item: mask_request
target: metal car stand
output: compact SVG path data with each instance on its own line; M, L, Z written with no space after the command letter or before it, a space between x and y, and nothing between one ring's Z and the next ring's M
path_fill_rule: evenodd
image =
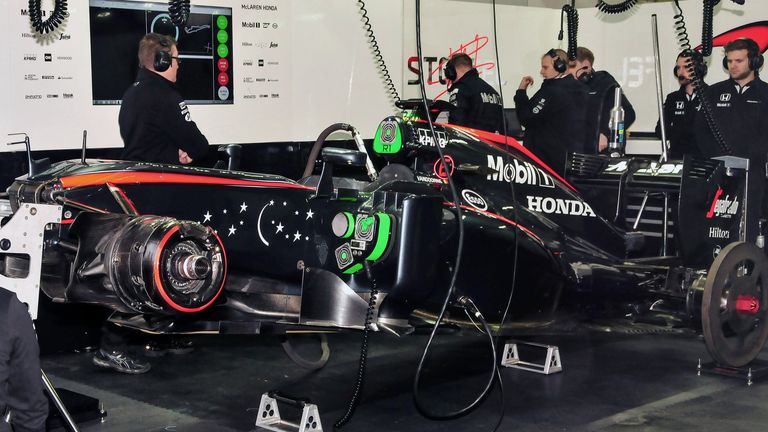
M563 369L558 347L553 345L549 345L526 342L509 342L505 344L501 362L501 366L520 369L547 375L562 372ZM518 349L518 345L529 347L546 349L546 355L543 363L541 364L521 360Z
M317 405L311 403L307 400L296 399L290 398L273 391L267 392L262 395L256 422L255 421L256 430L265 430L281 432L322 432L323 430ZM301 409L301 417L298 423L289 421L282 419L278 406L278 402L287 404L296 408Z
M758 380L762 380L768 376L768 362L760 360L755 360L747 366L738 368L720 365L714 362L701 363L699 358L697 366L697 375L700 376L703 374L716 375L745 380L748 387L751 386Z

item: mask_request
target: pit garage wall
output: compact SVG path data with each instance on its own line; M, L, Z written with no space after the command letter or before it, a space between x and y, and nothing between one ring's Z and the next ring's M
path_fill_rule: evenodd
M199 0L194 5L232 7L232 19L234 103L229 105L190 105L193 118L212 144L313 141L322 129L335 122L348 122L371 137L382 118L395 112L377 73L356 2L347 0ZM119 105L92 105L91 69L111 60L105 57L92 65L88 0L69 0L70 16L63 30L48 38L35 38L25 12L29 6L27 0L0 0L0 9L5 12L0 20L5 48L0 57L0 80L3 97L0 102L0 136L15 132L26 132L32 140L33 148L41 150L75 149L81 146L83 129L88 130L88 148L122 147L117 121ZM368 0L367 7L383 55L392 61L402 57L402 2L398 0ZM0 138L0 151L18 150L4 145L5 138ZM53 1L43 0L43 8L51 12ZM277 6L277 10L257 10L262 5ZM271 22L267 28L252 26L256 23ZM393 77L398 88L401 74L396 72ZM258 66L258 59L265 60L265 66Z
M347 0L298 0L246 1L206 0L195 4L233 8L234 105L192 105L190 113L213 144L312 141L323 128L334 122L351 122L367 138L371 138L380 119L394 111L369 48L356 2ZM73 149L80 147L83 129L88 129L90 148L121 147L116 120L119 107L92 105L91 67L90 38L87 0L69 1L70 17L64 29L53 38L39 40L32 37L28 19L22 13L29 5L25 0L0 0L0 7L6 12L0 20L6 48L0 56L0 80L4 96L0 104L0 135L16 132L28 132L36 150ZM566 41L556 40L561 12L554 9L497 4L497 13L500 65L496 65L491 2L487 1L453 0L422 0L423 48L425 57L440 58L462 48L474 54L484 79L498 87L497 74L501 69L506 106L513 107L512 97L522 75L534 75L538 89L539 55L552 47L566 47ZM636 6L631 13L614 16L599 15L594 8L580 8L579 44L592 48L597 57L596 68L610 70L623 86L639 115L633 131L652 131L657 117L652 58L650 15L658 14L665 93L677 87L671 72L678 49L673 23L674 7L671 2ZM399 0L368 0L367 7L378 42L400 95L406 98L419 96L409 57L415 56L414 2ZM716 7L714 34L768 18L768 2L750 0L743 8L725 0ZM701 21L700 0L681 1L693 45L700 41ZM720 80L727 76L718 65L723 51L715 47L708 83ZM446 90L435 72L427 88L432 98ZM243 26L244 22L268 21L278 24L278 28L260 29ZM278 63L265 72L251 64L261 58ZM277 11L255 10L251 5L276 5ZM53 80L24 80L29 75L57 77ZM264 77L278 79L268 83L244 81ZM656 152L659 144L652 144L645 152ZM270 98L248 98L256 94L269 94ZM0 144L0 153L14 149ZM27 95L40 95L41 99L28 99ZM43 2L45 8L52 8L52 2ZM51 54L51 62L45 62L45 54Z

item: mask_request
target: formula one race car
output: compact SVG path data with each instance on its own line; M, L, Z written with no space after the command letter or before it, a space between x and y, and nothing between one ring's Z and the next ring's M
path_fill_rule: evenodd
M659 163L644 159L573 155L564 179L511 138L460 127L436 124L434 135L425 122L390 116L380 124L368 153L355 132L359 150L321 148L331 130L355 131L347 124L329 128L319 138L309 160L305 178L296 181L273 175L135 162L83 160L59 162L38 173L20 178L9 188L0 237L2 282L35 308L39 289L55 301L101 304L117 312L111 319L122 325L156 333L255 333L372 328L401 334L436 317L461 252L453 298L469 299L498 333L551 326L564 311L571 316L644 315L661 311L678 324L702 329L709 351L719 364L741 366L755 359L768 335L768 291L762 287L768 277L768 263L761 247L745 242L745 161L733 158ZM335 166L368 167L370 182L334 176ZM323 162L321 175L309 175L319 153ZM453 176L459 203L453 202L447 176ZM449 309L447 321L470 325Z

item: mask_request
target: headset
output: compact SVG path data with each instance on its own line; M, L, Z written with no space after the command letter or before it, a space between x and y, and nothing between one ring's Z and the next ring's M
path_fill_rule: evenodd
M556 53L555 49L551 49L545 54L549 56L553 59L553 64L554 70L560 74L565 73L568 67L567 62L560 58Z
M763 66L764 62L764 58L760 51L759 45L753 40L748 38L742 38L747 44L748 57L749 63L749 69L752 71L757 71ZM728 70L728 64L727 53L723 58L723 68Z
M158 42L160 46L155 54L153 66L155 71L159 72L163 72L169 69L173 60L170 52L172 44L166 37L161 37Z
M457 77L457 72L455 66L451 60L449 60L445 65L444 70L445 78L451 81L455 81Z
M679 54L677 58L683 58L687 59L685 67L690 70L691 67L695 67L693 71L695 76L702 79L707 75L708 67L704 59L703 54L698 51L692 50L685 50ZM674 76L679 79L679 72L680 66L675 65L673 72Z

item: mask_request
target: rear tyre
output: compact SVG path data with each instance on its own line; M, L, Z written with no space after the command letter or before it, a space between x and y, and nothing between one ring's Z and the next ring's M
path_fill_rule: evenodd
M725 247L717 257L710 268L705 284L702 305L702 326L707 349L714 360L721 365L741 367L755 359L762 349L768 336L768 259L760 248L751 243L735 242Z

